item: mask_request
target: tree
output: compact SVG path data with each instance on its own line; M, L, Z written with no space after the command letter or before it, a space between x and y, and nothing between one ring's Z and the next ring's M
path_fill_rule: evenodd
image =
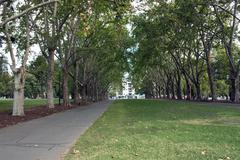
M221 41L225 49L225 53L226 53L230 68L229 72L230 78L230 86L231 84L230 91L230 97L231 101L238 102L239 102L239 82L240 60L239 62L238 58L234 58L233 49L235 37L236 37L239 24L239 18L237 18L238 14L238 7L239 3L238 0L235 0L231 1L221 2L220 4L212 2L212 7L213 5L215 15L218 21L219 28L221 29ZM227 21L231 21L228 24Z
M28 3L24 3L16 8L16 10L20 10L20 12L14 15L14 13L15 9L12 7L8 7L12 5L12 1L7 1L9 2L1 3L3 4L2 9L2 21L0 25L1 26L4 33L7 45L7 49L10 54L11 60L12 61L11 68L14 78L14 92L13 113L12 111L13 116L23 116L24 114L24 105L23 107L24 99L24 91L25 77L26 65L30 51L31 43L31 28L32 28L30 23L29 18L32 15L28 13L30 13L34 10L46 5L50 4L57 1L54 1L44 2L34 6L30 6L30 4ZM17 48L18 53L15 53L13 44L15 41L15 37L18 34L20 34L21 39L17 42L18 50ZM17 64L16 59L16 55L20 56L22 61L20 65ZM9 25L10 21L14 21L17 23L14 25ZM20 20L16 20L17 18L21 18ZM19 25L23 28L18 27L16 26ZM11 34L15 34L16 35L14 36Z
M228 59L230 71L230 94L233 100L238 101L239 83L239 63L237 54L238 50L235 44L237 42L238 14L238 1L214 1L196 0L186 1L182 0L170 1L161 1L149 0L145 2L149 9L135 16L133 22L133 36L136 40L135 49L132 59L137 62L133 66L133 72L138 78L142 75L146 74L148 79L143 78L141 86L146 88L146 84L149 86L152 97L159 97L155 92L159 92L160 88L165 88L163 92L163 96L175 98L175 94L181 100L181 91L183 87L186 98L201 100L203 95L206 100L210 94L212 100L216 100L216 83L218 76L217 70L222 70L216 67L216 59L220 42L225 48L227 57L225 57L224 62ZM164 61L168 62L168 66L162 66ZM209 84L205 84L206 78L207 74ZM180 81L185 78L185 85ZM164 78L158 78L159 73ZM207 93L209 88L211 94ZM162 58L162 62L157 60ZM159 67L161 69L155 69Z

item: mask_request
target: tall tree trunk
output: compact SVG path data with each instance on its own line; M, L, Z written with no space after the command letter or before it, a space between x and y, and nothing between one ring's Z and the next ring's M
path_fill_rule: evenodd
M48 107L50 108L54 108L54 95L53 88L54 72L54 50L49 50L48 65L48 70L47 85L47 95Z
M14 71L14 95L13 110L12 115L15 116L24 116L24 87L25 79L24 72L25 72L23 68L23 67L16 69L16 71Z
M181 76L180 72L178 72L177 79L177 98L180 100L182 100L182 93L181 80Z
M97 100L96 101L97 98L97 94L96 96L97 88L96 90L97 86L96 78L94 76L93 87L93 101L96 102Z
M65 106L69 106L69 96L68 81L68 66L67 68L66 63L63 67L63 105Z
M163 90L162 94L163 92L163 97L165 100L166 96L166 87L164 85Z
M82 99L85 104L87 101L87 85L84 85L82 91Z
M206 57L207 61L206 59L207 66L207 70L209 82L210 88L212 99L212 101L215 101L217 99L216 94L216 85L214 79L214 71L210 63L210 58L208 53L208 57Z
M78 83L79 71L79 61L76 61L74 64L74 102L75 104L79 104L79 87Z
M158 86L158 98L161 99L161 88L162 87Z
M239 73L236 73L235 82L235 102L238 103L239 101L239 95L240 97L239 92Z
M230 80L230 99L233 103L234 102L238 103L239 101L239 73L237 72L231 71Z
M166 87L166 95L167 99L170 99L169 86L169 84L167 84Z
M186 96L187 96L186 100L191 100L191 87L189 79L188 80L187 76L183 76L185 77L186 87Z
M238 11L238 4L239 4L238 0L233 0L233 8L231 12L232 16L232 22L230 26L229 25L230 32L228 33L231 33L227 36L225 32L225 27L223 22L221 19L220 13L216 6L213 6L215 13L221 28L222 34L222 42L225 48L225 51L229 62L230 72L229 71L230 77L230 100L234 102L239 102L239 75L238 63L236 66L235 62L234 57L232 52L234 39L235 39L234 35L237 33L238 25L237 19Z
M202 99L201 94L200 84L199 83L195 83L196 91L196 98L197 100L201 100Z
M96 85L96 101L99 101L99 95L98 82Z
M172 97L170 98L175 99L176 99L175 94L174 80L172 80L171 83L171 89Z

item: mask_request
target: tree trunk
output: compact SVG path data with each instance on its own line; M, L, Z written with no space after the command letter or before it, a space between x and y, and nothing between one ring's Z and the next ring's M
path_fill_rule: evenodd
M233 102L238 103L239 101L239 75L238 75L239 73L237 72L233 73L235 72L231 71L230 80L230 100Z
M163 98L164 100L166 97L166 90L165 83L162 89L164 90L162 90Z
M235 86L234 79L230 79L229 93L230 101L233 102L234 102L235 98Z
M186 100L191 100L191 86L188 78L185 76L186 86L186 96L187 96Z
M206 60L207 64L207 70L209 82L211 92L212 100L213 101L215 101L217 99L216 94L216 85L214 79L214 72L209 60L209 56L205 58L207 58L207 62Z
M69 106L69 96L68 81L68 69L66 65L64 65L63 68L63 105L65 106Z
M99 93L98 84L96 87L96 101L99 101Z
M182 92L181 81L181 77L180 73L178 73L177 80L177 98L180 100L182 100Z
M171 84L171 89L172 97L170 98L175 99L176 99L175 95L175 91L174 82L172 79Z
M234 102L238 103L239 101L239 76L237 72L235 79L235 101Z
M202 99L201 94L200 84L198 83L195 84L196 90L196 98L197 100L201 100Z
M230 70L230 82L229 93L230 99L233 103L235 100L235 95L236 91L235 86L236 88L235 83L235 78L234 71Z
M79 70L79 64L78 66L79 62L77 60L74 65L74 102L75 104L79 104L79 88L78 84Z
M162 87L158 86L158 98L161 99L161 88Z
M166 90L166 95L167 99L170 99L169 86L167 83Z
M87 101L87 92L86 94L87 90L87 86L85 85L84 84L82 91L83 95L82 93L82 99L85 104Z
M48 64L48 70L47 85L47 95L48 107L50 108L54 108L54 98L53 87L54 71L54 50L50 50L52 51L49 51Z
M25 84L24 70L23 68L19 68L19 69L16 70L18 71L14 71L14 93L13 110L12 115L15 116L24 116L24 82Z

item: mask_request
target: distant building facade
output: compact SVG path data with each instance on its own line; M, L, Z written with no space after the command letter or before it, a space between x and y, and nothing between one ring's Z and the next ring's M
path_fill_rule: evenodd
M126 73L123 78L122 81L122 87L121 91L117 91L116 94L116 98L119 99L145 99L145 95L142 95L136 94L135 90L129 77L129 75L130 74Z

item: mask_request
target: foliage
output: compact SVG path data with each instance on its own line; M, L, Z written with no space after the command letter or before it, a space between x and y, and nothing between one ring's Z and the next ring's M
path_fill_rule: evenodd
M235 35L239 34L236 28L239 20L234 8L237 4L236 0L233 2L227 1L223 3L216 1L193 0L189 1L180 0L172 1L164 1L158 2L150 0L146 2L148 10L132 17L132 36L135 40L134 51L131 56L132 68L131 73L133 77L135 88L145 91L149 98L156 98L165 97L182 99L182 94L190 99L195 99L199 100L211 97L215 101L217 96L221 96L219 89L225 92L224 88L218 88L216 93L216 84L218 80L224 80L230 86L230 94L225 96L230 96L232 101L238 101L239 83L239 72L240 66L235 64L239 61L239 47L237 46L238 40Z

